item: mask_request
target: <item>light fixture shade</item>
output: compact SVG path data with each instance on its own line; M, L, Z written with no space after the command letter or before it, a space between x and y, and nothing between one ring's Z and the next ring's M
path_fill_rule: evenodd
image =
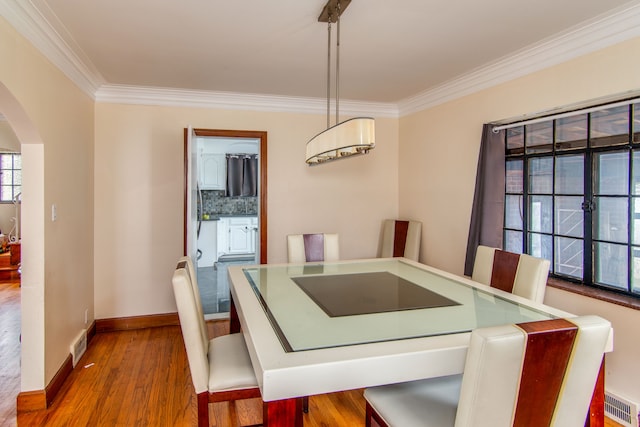
M307 143L306 150L306 163L310 165L315 165L329 161L358 154L365 154L375 147L375 122L373 118L365 117L357 117L342 122L327 129L314 137Z

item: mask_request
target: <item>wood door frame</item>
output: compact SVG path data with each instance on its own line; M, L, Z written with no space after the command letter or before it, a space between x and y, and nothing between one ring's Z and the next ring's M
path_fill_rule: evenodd
M201 129L193 129L194 136L213 137L236 138L251 138L260 140L259 148L260 176L260 180L259 187L260 191L259 200L259 223L260 245L260 264L267 264L267 156L267 131L229 130ZM184 233L183 252L187 255L187 196L187 186L189 178L187 165L189 155L187 145L188 136L189 129L185 127L184 132Z

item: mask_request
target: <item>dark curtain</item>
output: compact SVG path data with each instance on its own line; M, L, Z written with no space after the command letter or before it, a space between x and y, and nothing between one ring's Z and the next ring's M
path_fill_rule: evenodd
M478 161L475 191L472 209L466 256L464 274L470 276L472 273L476 249L480 245L502 248L503 240L504 208L505 176L505 152L504 139L505 131L493 132L491 124L484 124Z
M257 196L257 189L258 179L257 175L258 163L257 155L249 155L227 154L227 188L226 195L230 197L253 197Z
M254 197L257 196L257 189L258 179L257 175L258 165L258 161L257 156L253 155L249 156L245 156L244 161L244 176L242 190L242 196Z

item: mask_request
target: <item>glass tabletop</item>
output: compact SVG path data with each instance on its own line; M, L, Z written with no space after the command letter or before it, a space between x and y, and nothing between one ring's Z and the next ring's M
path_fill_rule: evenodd
M511 323L517 323L554 318L551 314L516 302L475 287L463 279L456 280L435 270L419 268L397 259L356 262L291 265L266 265L243 268L243 272L260 302L285 351L290 352L377 342L468 332L476 328Z

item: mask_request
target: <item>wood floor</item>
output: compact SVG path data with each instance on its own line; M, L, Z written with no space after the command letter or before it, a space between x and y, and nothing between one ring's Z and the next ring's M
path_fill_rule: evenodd
M15 284L0 284L0 345L0 426L35 426L196 426L196 400L189 374L188 365L179 327L167 327L97 334L87 351L63 386L58 396L48 410L19 414L16 421L15 402L19 389L19 286ZM364 426L364 401L361 390L310 397L310 412L304 416L304 427L319 427ZM210 426L219 427L260 424L262 407L259 398L234 404L218 403L210 405ZM228 320L208 323L210 336L228 333ZM609 421L606 426L617 426Z
M16 418L16 397L20 389L20 296L19 279L0 284L0 427L14 426Z

